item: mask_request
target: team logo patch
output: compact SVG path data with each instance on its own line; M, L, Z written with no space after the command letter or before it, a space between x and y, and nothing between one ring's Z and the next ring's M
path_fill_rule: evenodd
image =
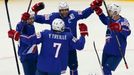
M72 41L75 42L77 42L78 39L74 37L73 37Z
M45 15L45 20L49 20L51 15L52 14L45 14L44 17Z

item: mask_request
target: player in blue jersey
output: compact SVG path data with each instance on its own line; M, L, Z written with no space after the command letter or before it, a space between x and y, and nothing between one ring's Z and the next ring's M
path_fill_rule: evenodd
M43 24L46 23L44 24L48 24L52 25L52 21L56 18L60 18L61 19L65 22L65 26L70 28L72 32L73 36L77 37L77 29L76 31L77 27L77 21L81 19L85 19L89 17L93 12L94 8L94 5L91 5L91 7L89 7L82 11L69 10L69 7L67 3L65 2L60 2L59 5L59 12L54 12L50 14L39 15L35 15L35 22ZM71 48L70 47L69 58L68 65L70 69L70 75L78 75L77 69L78 67L77 54L75 49ZM38 9L42 8L43 4L44 3L39 3L35 4L32 8L32 9L36 14L39 10ZM101 6L101 4L102 0L96 0L93 2ZM52 26L51 27L52 29Z
M99 18L103 24L105 24L107 26L106 37L106 42L103 50L102 61L103 70L105 75L112 75L112 71L116 71L115 70L119 64L122 58L121 53L119 50L119 45L117 41L116 34L119 40L119 42L121 46L121 50L123 54L124 57L126 49L127 43L127 37L130 35L131 31L129 27L129 23L128 20L123 17L119 14L121 10L121 7L119 5L115 4L111 4L109 5L108 6L108 11L110 16L105 16L103 12L102 13L102 9L99 6L95 9L96 13L99 17Z
M83 23L79 24L79 27L81 35L80 39L76 39L72 34L70 31L66 30L65 25L63 21L63 20L57 18L53 21L52 26L52 30L45 30L36 34L29 36L24 35L20 35L20 40L24 40L22 41L24 42L28 45L38 44L40 43L42 44L41 49L41 51L38 57L37 70L36 75L61 75L62 72L66 70L68 62L68 55L70 48L71 47L75 49L76 49L80 50L84 48L85 40L84 36L88 35L87 26L84 24ZM10 37L12 38L11 35Z
M36 70L37 60L38 55L37 46L36 44L30 45L25 44L23 41L24 40L20 40L22 39L19 40L19 37L19 35L21 35L29 36L35 34L35 28L33 24L34 20L30 15L30 14L26 12L22 14L21 20L17 25L16 30L12 30L8 32L10 37L13 37L17 42L18 40L20 41L19 42L18 49L18 54L20 58L23 68L24 72L25 75L35 75ZM18 33L20 34L16 33L17 30L17 32L20 32ZM15 37L12 35L15 34Z

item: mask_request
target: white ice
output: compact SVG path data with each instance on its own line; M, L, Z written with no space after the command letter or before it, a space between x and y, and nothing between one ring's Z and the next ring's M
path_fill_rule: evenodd
M89 29L89 37L86 38L86 45L83 51L78 51L78 57L79 65L78 69L79 71L79 75L102 75L100 67L92 44L94 40L96 43L96 44L100 58L101 58L102 51L105 41L105 34L106 28L99 20L95 13L88 18L84 20L79 21L79 22L83 22L87 24ZM12 44L11 39L9 39L7 35L7 31L9 30L9 26L6 13L4 2L4 0L0 0L0 75L17 75L17 71L15 61ZM133 75L134 73L134 58L133 60L134 55L133 53L134 47L131 45L134 45L134 18L133 14L134 12L133 8L134 6L134 2L119 2L115 1L113 2L108 0L108 1L105 2L109 3L107 4L116 2L117 3L122 7L121 15L128 19L128 20L130 23L132 32L130 36L128 38L128 42L126 54L126 58L129 68L128 70L126 69L123 61L122 60L120 64L118 67L114 73L113 71L113 75ZM14 28L15 30L16 24L20 21L21 13L22 13L26 11L28 6L29 0L9 0L8 4L9 8L10 17L13 30ZM52 13L50 12L58 11L58 8L57 8L59 0L33 0L32 5L36 3L36 2L43 1L45 4L46 5L44 10L43 10L38 14ZM91 1L89 0L69 0L67 1L70 7L70 9L81 10L82 10L90 6ZM45 29L50 29L50 26L48 25L42 25L35 23L36 31L38 32ZM19 62L21 73L21 75L23 75L23 70L20 62ZM67 72L63 75L69 75L69 71L67 68ZM104 13L106 13L105 10L104 6L102 6ZM16 43L16 49L17 47L17 41ZM79 32L78 30L78 34L79 36Z

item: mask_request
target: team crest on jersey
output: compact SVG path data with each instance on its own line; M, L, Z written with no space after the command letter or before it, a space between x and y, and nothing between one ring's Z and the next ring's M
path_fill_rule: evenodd
M74 14L70 14L69 16L70 18L68 20L69 23L71 23L71 20L75 19L75 18Z
M70 14L69 17L70 15L70 19L74 19L75 18L74 14Z

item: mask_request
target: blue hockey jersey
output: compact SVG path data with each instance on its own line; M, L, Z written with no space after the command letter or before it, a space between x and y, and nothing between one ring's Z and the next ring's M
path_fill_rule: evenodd
M35 22L40 23L44 23L52 25L52 21L56 18L58 18L62 19L65 23L66 27L69 27L70 28L73 35L73 36L77 37L77 29L76 31L77 25L77 21L81 19L84 19L91 15L93 12L93 11L90 7L82 11L78 11L70 10L69 12L69 16L63 18L63 16L62 18L59 12L55 12L50 14L40 15L35 15Z
M114 32L109 29L108 26L110 22L110 18L105 16L104 14L101 14L99 17L103 24L107 25L106 38L106 42L104 48L104 53L106 53L117 56L121 56L119 49L119 44L118 46L117 40L115 35L117 35L118 38L121 45L121 49L123 53L124 56L127 44L127 37L130 35L131 31L129 27L130 27L128 20L124 18L121 16L120 17L118 20L113 20L113 18L111 22L115 22L120 24L122 28L122 31L120 32Z
M27 45L24 41L23 43L23 40L20 39L19 41L18 50L18 54L20 57L21 61L24 61L25 59L36 60L38 55L37 46L36 44L31 45ZM16 30L17 31L22 35L30 36L31 35L35 34L35 29L34 25L29 25L28 23L24 22L21 21L21 23L20 21L17 25Z
M78 49L80 50L84 48L85 40L85 39L82 35L79 40L72 36L73 35L69 32L65 32L57 33L53 31L47 30L40 32L35 35L29 36L21 35L21 38L19 38L29 45L42 43L41 44L41 51L38 57L37 69L44 72L59 72L59 74L62 70L66 70L68 61L68 53L70 49L68 48L73 47L74 49Z

